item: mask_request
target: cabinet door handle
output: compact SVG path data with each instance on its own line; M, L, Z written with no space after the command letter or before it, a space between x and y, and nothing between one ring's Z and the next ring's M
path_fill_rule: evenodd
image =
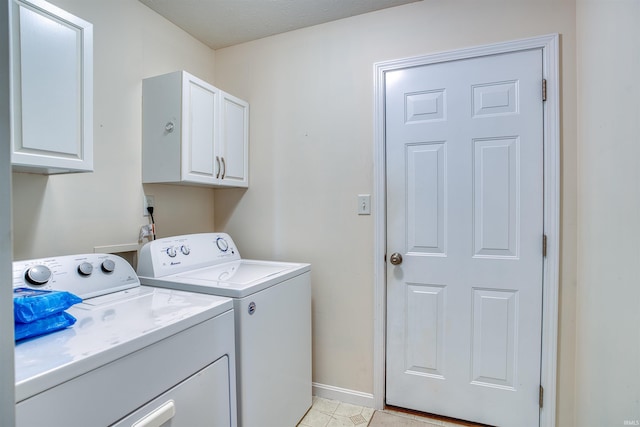
M220 176L220 172L221 170L220 163L220 157L218 156L216 156L217 169L216 178L217 180Z
M224 157L221 157L222 165L223 167L221 180L225 178L226 170L226 165Z

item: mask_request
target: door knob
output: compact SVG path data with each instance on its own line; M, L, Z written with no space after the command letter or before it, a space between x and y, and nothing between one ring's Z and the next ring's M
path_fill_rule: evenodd
M396 265L398 265L402 263L403 259L401 254L396 252L397 253L393 253L390 257L390 260L391 264Z

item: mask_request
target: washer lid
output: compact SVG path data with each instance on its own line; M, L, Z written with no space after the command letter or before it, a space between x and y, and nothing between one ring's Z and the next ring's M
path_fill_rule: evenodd
M231 285L236 285L239 287L245 286L253 282L262 281L271 276L275 275L292 268L292 266L287 264L269 263L250 261L243 261L241 260L186 273L176 275L187 280L194 279L221 282L225 282Z
M304 264L266 261L252 260L240 260L158 278L139 277L142 283L152 286L158 286L236 298L241 298L282 282L310 270L310 264Z

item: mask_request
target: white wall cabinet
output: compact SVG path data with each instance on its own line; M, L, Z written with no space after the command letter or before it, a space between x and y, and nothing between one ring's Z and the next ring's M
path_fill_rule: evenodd
M143 114L142 169L143 183L176 183L188 185L201 185L219 187L248 187L248 103L218 89L204 81L184 71L180 71L164 75L143 79Z
M14 171L42 173L46 174L93 171L93 28L91 24L49 3L39 0L10 0L11 68L12 140L12 151L11 158Z

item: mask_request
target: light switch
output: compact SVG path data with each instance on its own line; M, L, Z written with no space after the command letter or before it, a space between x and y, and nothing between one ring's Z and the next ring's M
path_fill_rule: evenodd
M371 196L368 194L359 194L357 199L358 207L358 215L370 215L371 213L371 209L370 205L371 201Z

